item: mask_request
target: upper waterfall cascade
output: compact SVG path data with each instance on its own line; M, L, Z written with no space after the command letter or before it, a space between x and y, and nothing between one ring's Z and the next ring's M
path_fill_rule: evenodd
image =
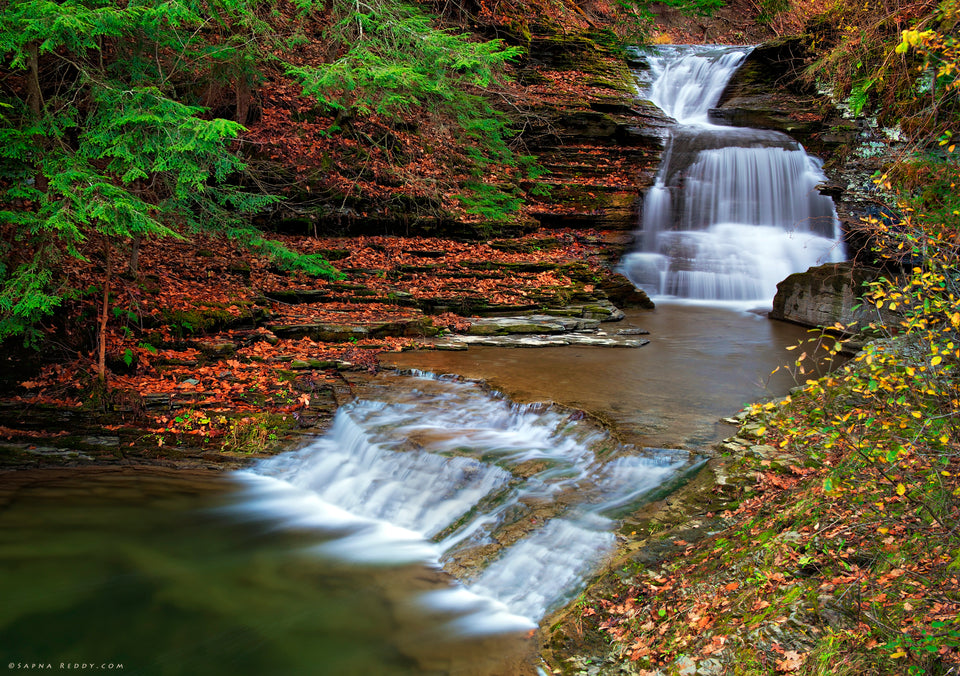
M732 76L751 48L698 46L664 46L648 56L650 82L646 83L649 99L679 123L668 140L655 184L645 195L636 250L624 257L623 268L632 281L653 295L712 301L730 301L764 304L771 302L778 282L790 274L824 262L844 260L838 222L832 200L818 192L817 185L825 180L819 161L807 155L801 145L780 132L718 126L709 122L709 110L715 107Z

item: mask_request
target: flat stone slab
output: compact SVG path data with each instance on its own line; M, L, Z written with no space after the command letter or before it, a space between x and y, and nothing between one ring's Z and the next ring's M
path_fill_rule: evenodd
M528 316L491 317L474 320L467 331L467 335L478 336L485 336L562 334L575 331L598 330L601 320L588 318L545 315L530 315Z
M531 348L565 346L569 345L628 348L636 348L648 344L649 340L641 339L619 339L612 337L575 333L554 335L503 335L483 336L467 335L449 336L443 342L445 347L437 349L455 349L450 346L458 344L502 347Z
M432 344L432 346L435 350L442 351L464 351L468 349L468 346L464 343L449 341L437 341Z
M13 451L50 458L60 458L64 460L71 461L81 460L93 462L94 458L84 452L68 448L64 448L47 446L37 446L33 444L21 443L5 443L0 446L2 448Z

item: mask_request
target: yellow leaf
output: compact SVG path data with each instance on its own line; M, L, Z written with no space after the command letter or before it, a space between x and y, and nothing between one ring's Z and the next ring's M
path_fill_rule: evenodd
M901 483L899 483L896 488L896 491L897 495L902 496L906 493L906 489L904 485Z
M882 534L887 534L889 531L889 529L885 527L881 527L877 529L878 532Z
M911 415L915 418L919 419L922 417L922 413L918 411L912 411Z
M938 355L932 358L931 363L934 367L935 366L939 365L942 361L942 357Z

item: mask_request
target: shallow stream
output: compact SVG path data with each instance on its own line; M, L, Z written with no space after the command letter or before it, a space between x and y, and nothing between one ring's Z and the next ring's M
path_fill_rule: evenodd
M476 346L462 352L414 352L384 355L384 362L402 368L414 368L481 379L519 401L553 401L586 410L612 422L635 443L651 447L704 448L730 434L732 428L719 422L720 418L731 415L747 403L786 392L797 383L785 367L770 375L791 356L783 348L809 338L807 330L788 323L771 321L762 315L707 305L660 302L655 312L630 311L623 322L602 325L607 332L636 328L649 331L650 344L638 349L612 349L585 347L564 347L514 350Z
M762 382L804 330L747 313L684 305L633 315L610 330L632 325L650 329L652 342L643 348L472 349L461 353L404 353L393 360L405 366L482 376L524 401L549 400L603 412L632 432L639 447L619 446L587 420L566 409L518 405L481 387L451 379L386 376L374 382L327 435L311 447L227 476L146 469L36 470L5 476L0 496L0 651L12 663L122 664L125 674L531 674L529 633L543 614L571 597L614 544L613 517L641 502L659 483L691 467L694 457L642 447L699 449L729 431L716 421L766 392ZM769 392L783 393L791 381L775 379Z

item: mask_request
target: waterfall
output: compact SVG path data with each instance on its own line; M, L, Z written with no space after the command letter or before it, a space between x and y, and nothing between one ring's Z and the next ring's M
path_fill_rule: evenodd
M802 147L781 132L727 127L711 124L708 117L734 72L751 50L739 47L665 46L649 56L651 82L648 87L649 99L678 122L669 138L655 183L646 193L637 240L639 249L624 257L623 270L634 283L652 295L712 301L734 301L748 304L769 303L775 294L776 284L791 273L825 262L843 260L838 219L831 199L818 193L817 185L825 179L819 161L807 155Z
M338 409L331 431L303 450L276 456L236 475L247 491L240 510L255 519L268 513L288 527L319 529L326 537L315 553L363 565L405 565L419 562L456 571L460 581L450 589L425 593L423 606L450 616L454 632L477 633L533 628L546 612L572 597L615 546L615 514L630 509L691 463L687 452L662 450L639 456L575 413L540 404L518 405L472 382L424 375L393 377L378 398L363 398Z

